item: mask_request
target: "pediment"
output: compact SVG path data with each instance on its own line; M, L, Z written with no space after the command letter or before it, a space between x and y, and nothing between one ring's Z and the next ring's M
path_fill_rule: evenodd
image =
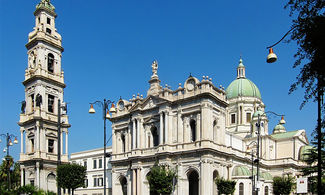
M57 137L57 135L51 132L52 133L47 133L46 136L51 137Z
M146 125L155 124L153 123L159 122L160 118L159 120L159 115L155 115L157 116L153 116L145 119L144 120L143 124Z
M130 110L130 112L138 110L145 110L154 108L163 103L167 102L166 100L155 96L149 96L147 97L143 100L136 103Z

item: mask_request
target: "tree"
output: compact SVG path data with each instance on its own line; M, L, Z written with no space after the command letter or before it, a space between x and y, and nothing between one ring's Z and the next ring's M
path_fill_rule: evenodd
M223 178L217 178L215 182L216 182L217 187L219 195L220 194L224 194L228 195L229 194L233 194L235 190L236 181L228 180L227 180Z
M18 188L20 185L20 168L18 163L14 163L13 158L10 156L5 156L5 157L0 166L0 186L5 189L9 189L9 190L14 189ZM8 183L8 179L10 178L10 189L9 188ZM10 173L10 177L9 176Z
M305 89L304 99L300 107L301 108L310 100L318 102L318 119L316 128L314 132L317 142L317 173L317 182L318 194L321 194L322 187L321 182L322 176L324 171L321 166L322 159L322 155L324 148L322 145L322 139L324 135L321 130L325 125L325 116L323 111L325 107L322 100L325 86L325 40L324 34L325 34L325 0L289 0L285 7L290 9L290 16L296 15L297 19L293 19L291 40L296 41L298 45L298 50L294 56L296 60L293 67L296 68L304 63L297 77L297 81L290 86L289 94L296 90L298 86L299 86Z
M74 190L79 187L83 187L84 186L84 182L86 175L86 168L83 166L76 164L64 164L57 167L57 181L58 185L60 188L69 189L72 191L72 195L74 194Z
M279 177L274 177L273 180L273 193L276 195L289 195L293 190L293 188L295 184L294 177L287 175L289 176Z
M159 165L156 163L153 167L152 166L148 175L147 174L147 179L149 183L150 188L150 192L155 195L159 195L160 194L164 195L171 194L173 190L173 182L176 178L177 177L176 172L168 167L163 165Z

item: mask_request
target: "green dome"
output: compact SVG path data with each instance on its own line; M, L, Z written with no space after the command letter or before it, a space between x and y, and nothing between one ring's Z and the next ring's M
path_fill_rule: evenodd
M226 95L227 99L229 99L236 98L241 96L246 97L253 97L261 99L261 95L259 90L255 84L253 82L246 78L245 73L245 67L243 64L242 58L241 60L240 58L239 64L237 68L237 79L235 80L227 87L226 91Z
M250 176L251 174L251 173L247 167L245 166L236 166L233 170L232 172L232 176Z
M262 178L264 178L266 180L273 180L273 178L271 174L267 172L262 172Z
M309 157L311 153L311 151L313 148L313 146L305 145L306 146L302 146L300 149L299 154L299 160L307 160Z
M240 96L247 97L255 97L261 99L261 95L259 90L255 84L251 81L249 79L243 78L238 78L232 82L227 88L226 91L226 95L227 99L229 99L236 98Z

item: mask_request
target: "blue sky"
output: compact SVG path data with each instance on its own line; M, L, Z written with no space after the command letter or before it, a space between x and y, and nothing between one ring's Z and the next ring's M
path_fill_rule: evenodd
M65 90L65 101L69 103L69 119L72 126L69 130L69 153L84 150L102 147L103 129L100 108L96 107L97 115L88 115L89 102L106 98L116 101L121 97L128 100L138 93L145 95L149 86L148 81L151 75L151 62L157 58L159 65L158 74L163 85L168 84L175 90L179 83L183 83L190 74L201 79L203 75L211 77L216 86L222 85L226 88L236 77L236 68L241 54L246 68L246 76L258 86L267 110L285 114L286 125L287 130L306 129L309 139L316 122L316 104L312 102L299 111L299 106L303 97L303 90L298 90L292 95L288 95L290 84L294 82L299 70L291 69L294 62L293 56L297 47L295 43L280 43L275 49L279 60L273 64L266 64L267 52L266 47L276 42L290 29L291 21L288 10L283 9L285 2L281 0L267 1L254 0L248 1L226 1L208 0L202 1L186 0L125 0L121 1L103 0L90 1L82 0L51 0L58 14L56 25L58 32L62 35L64 51L62 61L67 86ZM12 133L20 137L18 122L20 110L20 101L24 100L24 72L27 67L27 51L25 47L29 33L34 27L34 10L38 0L0 0L0 133ZM16 160L20 151L20 143L9 150ZM278 118L270 117L270 130L278 123ZM3 141L0 145L1 151L5 146ZM108 127L108 137L112 130ZM1 158L5 155L1 152Z

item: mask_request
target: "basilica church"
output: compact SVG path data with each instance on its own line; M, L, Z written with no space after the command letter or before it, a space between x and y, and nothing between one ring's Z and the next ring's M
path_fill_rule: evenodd
M235 195L252 194L252 189L258 189L260 194L273 194L272 187L272 180L274 176L290 175L299 177L302 169L305 165L301 160L309 145L305 130L286 131L284 117L279 117L279 123L273 128L268 126L268 115L276 113L266 111L258 87L246 77L245 67L241 58L237 67L234 81L225 89L214 85L211 78L204 76L200 79L190 76L174 90L161 86L158 74L158 61L153 61L152 66L152 72L146 97L138 95L129 100L121 99L117 102L117 108L111 118L113 135L112 152L112 186L113 194L135 194L150 195L149 185L146 176L150 173L150 169L156 162L175 170L177 174L177 180L174 184L173 195L213 195L217 194L217 187L214 181L218 177L237 181ZM259 172L256 171L256 165L257 153L259 157ZM252 183L258 174L259 178L253 187Z
M152 75L148 79L147 96L135 95L130 99L119 99L116 103L116 108L109 119L112 123L111 172L111 190L114 195L150 195L149 185L146 177L150 172L150 168L157 162L174 170L177 174L173 189L173 195L217 195L216 177L237 181L235 194L253 194L252 189L258 189L260 194L273 194L272 183L273 176L291 175L297 177L301 176L301 169L306 166L302 159L309 145L305 130L287 131L285 127L285 119L279 115L279 123L274 127L268 127L268 116L275 113L266 111L261 94L257 86L246 77L246 71L243 60L240 58L236 71L234 69L234 80L226 89L214 85L211 78L205 76L198 78L191 75L175 89L161 86L161 82L158 75L158 62L154 61L151 65ZM55 26L56 15L54 6L47 0L41 0L34 13L35 17L35 28L28 36L27 50L28 61L23 84L25 88L25 99L20 116L19 122L21 135L21 151L20 155L21 179L21 185L31 184L47 191L57 191L56 179L56 169L59 162L68 163L68 130L70 126L67 115L64 111L63 93L65 86L61 62L61 55L63 51L62 39ZM92 178L95 182L94 186L98 187L98 178ZM102 163L101 157L92 161Z

